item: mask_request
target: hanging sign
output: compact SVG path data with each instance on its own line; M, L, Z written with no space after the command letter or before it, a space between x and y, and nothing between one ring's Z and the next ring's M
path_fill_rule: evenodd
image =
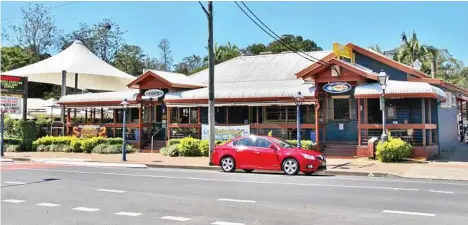
M162 90L158 89L150 89L152 90L148 90L144 93L145 95L145 96L154 98L158 98L164 95L164 92Z
M343 82L331 82L333 83L329 83L323 86L323 90L329 93L344 93L348 91L352 88L350 84Z
M242 126L215 126L215 140L229 140L237 137L246 135L250 135L250 126L248 125L244 125ZM202 124L202 139L204 140L208 140L209 138L209 125Z
M383 96L380 96L379 101L380 105L379 103L380 107L380 109L381 111L385 109L385 100Z
M1 75L0 80L1 85L2 95L9 94L23 95L24 93L24 88L25 78L23 77L11 76L5 75Z

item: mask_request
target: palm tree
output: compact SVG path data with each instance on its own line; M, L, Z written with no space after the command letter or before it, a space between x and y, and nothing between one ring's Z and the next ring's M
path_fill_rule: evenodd
M229 43L228 41L227 45L218 45L218 43L215 43L214 48L214 54L215 64L219 64L220 63L231 59L241 55L241 53L239 49L236 45L231 45L230 41ZM205 64L209 63L208 62L208 57L204 57Z
M426 46L420 44L417 38L417 36L415 32L413 32L411 39L408 40L407 35L403 32L401 36L402 45L399 47L395 56L396 60L400 62L408 65L413 66L413 63L417 60L423 62L428 59L427 58L428 54L428 50Z
M436 75L437 63L437 59L440 52L441 51L433 46L428 46L426 47L427 51L427 54L430 61L430 70L432 77L435 77Z
M374 46L370 46L369 48L376 52L380 54L383 54L383 52L379 45L372 45Z

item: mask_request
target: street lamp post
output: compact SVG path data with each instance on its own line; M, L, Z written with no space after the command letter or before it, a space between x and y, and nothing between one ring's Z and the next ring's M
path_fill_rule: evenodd
M378 75L378 79L380 86L382 90L382 94L380 104L380 108L382 111L382 133L381 138L382 142L386 142L388 139L388 137L386 131L386 117L385 96L385 92L387 85L389 76L382 70Z
M300 91L298 92L293 97L295 105L296 103L297 119L297 147L300 148L301 146L301 142L300 144L301 139L300 134L300 106L302 105L304 98Z
M6 106L2 105L1 104L0 109L1 116L0 121L1 119L0 124L1 140L0 146L1 150L1 157L5 156L4 155L4 119Z
M123 130L122 134L123 138L122 149L122 161L126 161L126 111L128 107L129 103L128 103L127 99L125 99L119 104L123 106Z

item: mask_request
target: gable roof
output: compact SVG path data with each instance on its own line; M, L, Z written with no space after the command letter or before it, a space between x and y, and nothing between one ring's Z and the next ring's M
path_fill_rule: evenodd
M295 75L298 71L302 70L308 67L312 62L295 53L288 52L288 53L271 54L248 56L240 56L219 64L215 66L215 83L227 83L246 82L269 81L293 80L297 79ZM190 76L192 79L204 84L208 84L208 69L206 69ZM307 54L319 59L323 58L331 53L331 51L317 51L315 52L308 52Z
M190 77L183 74L164 71L154 70L147 70L145 69L143 74L129 84L127 86L131 88L137 88L139 87L139 83L148 78L154 78L163 83L171 87L182 88L197 88L206 86L198 82Z

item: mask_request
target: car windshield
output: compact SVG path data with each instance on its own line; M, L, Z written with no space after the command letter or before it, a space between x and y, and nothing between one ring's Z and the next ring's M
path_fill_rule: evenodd
M290 143L282 139L276 138L272 138L273 141L277 144L284 148L290 148L292 147Z

